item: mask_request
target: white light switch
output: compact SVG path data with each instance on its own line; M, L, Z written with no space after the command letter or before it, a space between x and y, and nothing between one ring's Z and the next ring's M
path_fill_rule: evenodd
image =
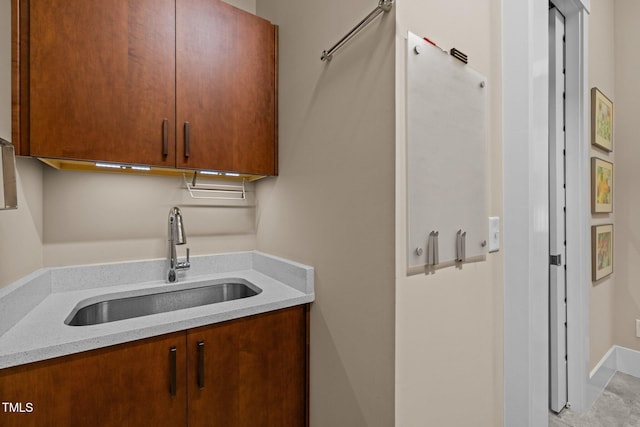
M500 217L489 217L489 252L491 253L499 251L500 247Z

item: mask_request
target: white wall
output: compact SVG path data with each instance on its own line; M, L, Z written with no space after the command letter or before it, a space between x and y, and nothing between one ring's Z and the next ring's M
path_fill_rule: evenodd
M257 13L280 25L279 72L279 138L280 176L258 183L258 249L315 266L316 299L311 309L311 396L310 413L312 426L387 427L394 425L394 145L394 27L394 12L379 18L335 55L329 64L320 61L320 55L374 8L375 4L368 0L329 0L320 2L311 0L259 0Z
M615 12L615 86L614 121L614 150L616 161L614 167L614 205L615 219L614 270L616 287L614 305L614 334L615 344L640 351L640 338L635 337L635 320L640 318L640 195L637 190L640 179L640 146L638 142L638 118L640 114L640 82L637 77L640 67L640 53L638 49L640 30L638 23L640 16L640 2L633 0L614 0Z
M589 87L597 87L614 102L614 111L617 107L616 96L616 62L614 44L614 0L600 0L592 2L589 21ZM590 291L589 323L590 353L589 365L592 370L614 344L614 330L616 279L617 274L615 274L591 284ZM623 230L617 228L616 218L617 206L612 214L592 214L591 225L614 223L616 238L626 234ZM591 155L614 163L618 149L618 135L614 135L614 151L608 154L591 146ZM620 194L618 184L619 170L614 166L614 203L618 202ZM617 254L624 255L624 249L618 251L616 246L614 253L614 271L617 273L618 261ZM634 325L629 321L629 327ZM613 243L617 245L617 238ZM590 144L589 140L584 142Z
M490 129L488 159L478 159L486 161L489 173L487 185L490 189L487 202L488 215L502 216L501 71L501 2L496 0L458 0L451 2L409 0L397 3L397 79L396 214L396 426L401 427L430 425L447 426L480 426L493 427L502 425L502 253L488 255L486 262L464 265L462 270L451 268L439 270L433 275L406 276L406 182L404 105L405 41L407 30L429 38L445 49L455 47L469 55L469 65L487 77L490 103L489 111Z

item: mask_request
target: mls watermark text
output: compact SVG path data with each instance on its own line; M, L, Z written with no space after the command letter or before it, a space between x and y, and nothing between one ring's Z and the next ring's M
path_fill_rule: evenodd
M2 406L2 412L7 413L32 413L34 410L34 406L32 402L0 402Z

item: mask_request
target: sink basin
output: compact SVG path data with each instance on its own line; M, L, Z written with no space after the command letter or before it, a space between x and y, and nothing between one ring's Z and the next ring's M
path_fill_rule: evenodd
M70 314L64 323L71 326L83 326L99 324L160 313L235 300L258 295L262 290L254 285L238 279L234 281L216 282L186 289L173 290L119 298L112 295L106 295L105 299L83 305L81 302Z

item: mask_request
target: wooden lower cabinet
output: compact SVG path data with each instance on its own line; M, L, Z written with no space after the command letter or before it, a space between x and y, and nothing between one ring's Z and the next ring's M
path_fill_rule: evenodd
M18 426L153 426L297 427L308 426L308 306L304 305L180 332L21 366L0 370L0 427Z
M207 426L216 427L301 427L306 425L306 316L304 307L295 307L290 309L267 313L255 318L251 317L191 330L187 332L189 375L188 398L189 427Z
M185 401L186 397L186 356L185 333L181 332L21 366L0 371L0 426L32 427L61 426L177 426L186 425ZM172 396L169 390L170 380L170 349L176 347L176 364L183 372L177 372L176 396ZM32 403L32 412L10 412L9 404L20 404L22 409L27 410L27 403Z

